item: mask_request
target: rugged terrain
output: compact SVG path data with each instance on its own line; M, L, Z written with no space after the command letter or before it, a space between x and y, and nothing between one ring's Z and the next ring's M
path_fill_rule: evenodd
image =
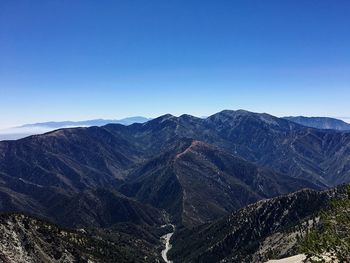
M179 253L179 243L169 253L176 260L198 258L206 249L198 251L203 242L194 233L211 232L212 227L218 231L231 226L222 218L238 210L235 221L244 220L249 221L261 216L257 214L266 203L269 212L259 220L275 224L293 223L323 209L330 192L317 193L308 189L291 196L284 195L306 188L320 190L350 182L350 132L310 128L282 118L239 110L235 111L223 111L204 119L186 115L179 116L165 115L147 122L129 125L111 124L99 127L60 129L45 134L32 136L20 140L0 142L0 212L23 212L71 229L83 228L100 237L111 238L104 233L107 229L111 235L128 236L150 245L148 250L152 255L155 248L161 245L159 237L168 232L160 226L171 223L176 225L175 241L194 235L192 240L199 240L197 244L188 243L194 254L187 255ZM256 234L249 233L241 240L224 247L225 252L240 249L245 251L233 254L245 260L248 255L256 255L255 244L245 247L242 242L252 236L257 238L270 233L268 228ZM267 205L272 201L264 201L240 210L250 204L273 197L284 202L283 209L278 210L278 204ZM221 254L222 246L211 256L219 255L230 260L230 254ZM279 217L287 212L288 222L279 222ZM311 200L315 203L309 208L303 205ZM262 258L269 258L266 251L259 254ZM219 225L210 225L214 222L224 222ZM212 257L204 253L206 260Z
M304 187L317 188L317 186L305 180L294 178L276 173L269 169L263 168L208 144L194 140L186 140L177 151L172 150L148 162L131 174L121 191L127 195L133 196L139 200L167 210L173 215L176 222L190 227L212 221L230 212L261 199L295 191Z
M0 205L1 211L24 211L40 215L58 223L64 214L68 219L70 211L84 211L84 209L72 209L74 202L85 202L86 210L95 202L100 202L99 208L109 211L112 202L108 202L109 198L118 199L134 208L143 209L145 204L152 205L156 209L165 210L179 223L195 225L216 219L226 213L258 200L290 192L307 187L317 189L336 185L350 180L350 133L315 129L302 126L295 123L266 114L260 114L243 111L224 111L203 119L187 115L177 116L165 115L145 123L126 126L116 124L112 124L101 127L62 129L45 134L28 137L17 141L0 141L0 194L3 201ZM97 189L111 192L108 198L101 198ZM90 213L92 222L98 222L97 215L105 213ZM118 217L112 217L111 223L118 222ZM148 212L135 212L140 216ZM87 199L96 201L86 203ZM198 207L209 207L203 210Z
M308 190L304 190L291 194L258 202L231 214L216 222L190 230L185 228L176 232L172 240L173 246L169 253L169 258L177 262L265 262L271 259L283 258L299 254L306 254L307 262L321 262L322 257L327 257L333 262L348 262L350 253L350 184L330 190L319 192Z
M89 233L85 229L73 230L65 229L58 226L39 219L22 214L0 214L0 261L6 263L17 262L15 263L40 262L44 263L51 262L161 262L161 258L159 254L159 244L155 244L151 241L147 241L122 232L117 232L109 230L102 230Z

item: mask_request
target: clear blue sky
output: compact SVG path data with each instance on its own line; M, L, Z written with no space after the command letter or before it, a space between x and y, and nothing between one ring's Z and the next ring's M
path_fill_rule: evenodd
M244 109L278 115L297 115L350 116L350 0L258 0L254 1L210 0L115 0L111 1L81 0L0 0L0 128L25 123L53 120L73 120L97 118L118 118L135 115L142 115L152 117L166 113L178 114L187 113L199 116L208 115L223 109Z

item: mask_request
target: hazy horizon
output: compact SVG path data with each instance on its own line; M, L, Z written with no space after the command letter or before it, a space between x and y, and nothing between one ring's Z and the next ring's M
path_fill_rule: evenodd
M170 114L178 117L182 115L183 114L189 114L196 117L203 118L207 117L213 114L218 113L216 112L208 115L202 115L200 116L188 113L177 114L173 114L169 112L160 115L152 116L143 116L139 115L131 116L127 116L120 118L110 118L112 119L102 117L91 119L75 119L77 120L69 119L65 119L51 120L37 121L30 123L19 123L19 124L15 126L3 127L0 126L0 134L3 133L3 134L11 131L12 132L17 133L21 133L24 131L21 129L29 129L31 132L30 127L24 127L27 125L37 125L37 128L41 128L39 127L45 128L45 126L41 126L37 124L52 122L57 122L55 123L64 122L81 122L93 120L121 120L136 117L142 117L150 119L156 118L163 115L168 114ZM350 124L350 117L346 117L342 116L343 117L333 116L318 116L296 115L286 115L280 116L274 115L268 112L256 112L259 113L265 113L270 114L277 117L294 117L298 116L311 117L326 117L333 118L341 120ZM223 109L219 111L218 112L219 112L223 110L246 110L244 109ZM45 132L48 130L44 129L42 130L38 130L39 134L41 132ZM68 128L73 127L79 127L77 126L68 126L70 125L64 127ZM83 126L78 126L81 127L85 127Z

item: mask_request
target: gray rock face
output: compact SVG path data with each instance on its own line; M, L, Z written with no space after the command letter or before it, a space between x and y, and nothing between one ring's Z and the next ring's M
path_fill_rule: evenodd
M44 221L21 214L0 214L0 261L6 263L36 263L59 262L123 262L156 262L161 260L157 250L157 246L153 246L143 240L139 240L131 237L124 237L119 235L113 236L92 235L83 229L77 230L68 230Z

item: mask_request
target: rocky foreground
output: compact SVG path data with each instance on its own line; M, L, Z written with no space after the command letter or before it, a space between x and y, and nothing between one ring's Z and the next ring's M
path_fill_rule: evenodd
M133 238L129 236L116 233L113 235L106 232L88 232L84 229L76 230L68 230L42 220L37 219L23 214L4 214L0 216L0 262L9 263L33 263L62 262L129 262L162 262L157 245L152 245L143 240Z
M307 258L302 262L350 262L350 184L330 190L320 192L309 190L304 190L291 194L267 200L264 200L248 206L216 222L193 229L183 229L176 232L172 241L173 247L169 252L169 258L175 262L241 262L258 263L276 259L282 259L297 255L304 254Z

